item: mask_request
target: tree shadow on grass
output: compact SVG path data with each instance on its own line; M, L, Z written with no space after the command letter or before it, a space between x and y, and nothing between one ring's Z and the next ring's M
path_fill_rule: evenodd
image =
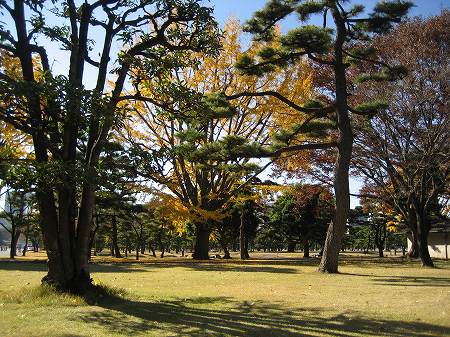
M91 271L94 273L122 273L141 272L152 271L156 269L172 268L179 267L186 268L197 271L209 271L232 272L248 272L252 273L256 272L294 274L300 271L294 268L284 267L280 264L276 264L276 266L267 265L261 261L259 265L253 264L220 263L198 262L191 262L175 263L168 262L164 263L102 263L101 264L95 263L91 264ZM38 271L47 272L47 267L46 263L42 261L36 262L12 261L0 261L0 270Z
M398 286L413 286L436 287L448 287L450 290L450 277L446 278L447 277L435 277L431 276L427 277L419 276L415 277L415 276L390 276L386 277L376 277L371 280L377 285Z
M125 335L137 335L151 331L165 336L176 337L223 337L227 336L240 337L281 337L338 336L342 337L357 336L381 336L400 337L445 336L449 334L449 329L440 326L416 322L409 322L375 319L362 317L350 312L332 316L326 310L316 309L305 310L296 308L287 309L277 304L243 302L239 302L223 297L201 297L193 300L174 300L162 302L148 302L125 299L108 299L98 305L105 309L80 314L73 319L103 327L113 332Z
M247 264L239 264L198 262L188 263L174 263L166 262L168 263L146 264L140 266L147 271L151 271L155 269L176 268L184 268L196 271L208 271L231 272L248 272L252 273L256 272L273 273L281 273L290 274L299 273L299 269L284 267L280 265L274 266L267 266L264 262L259 265ZM93 267L93 271L106 272L109 268L113 269L116 264L112 265L96 265Z
M7 260L5 261L0 261L0 270L13 271L30 271L47 272L47 262L42 260L30 262L28 261L13 261ZM124 273L138 271L147 271L143 266L135 264L126 264L116 263L118 264L91 265L92 272L97 272Z

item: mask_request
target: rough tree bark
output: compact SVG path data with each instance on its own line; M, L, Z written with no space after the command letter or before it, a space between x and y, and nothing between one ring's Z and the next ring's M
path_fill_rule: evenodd
M309 239L306 237L304 237L303 240L303 246L304 256L305 258L309 258L310 256L310 250Z
M117 215L113 214L112 219L112 244L113 250L112 248L113 256L117 258L122 258L118 244L118 238L117 221L116 216Z
M335 75L336 97L337 124L339 132L339 137L337 143L338 152L334 172L334 186L336 202L334 218L328 229L324 247L323 255L319 267L319 271L329 273L338 273L338 258L346 228L346 224L350 207L349 176L349 169L352 153L353 137L347 102L347 90L346 69L344 63L342 48L345 41L346 32L345 23L336 7L333 11L333 15L336 25L336 38L334 48L334 69Z
M296 242L292 240L289 240L288 243L287 252L293 253L294 251L295 253Z
M421 260L422 266L429 267L434 267L434 264L429 253L428 244L428 237L430 229L429 220L428 222L427 216L424 212L416 211L417 221L417 230L418 240L419 256Z
M195 229L196 227L196 234L194 250L193 257L196 260L208 260L209 258L209 241L210 229L209 229L207 224L196 224Z

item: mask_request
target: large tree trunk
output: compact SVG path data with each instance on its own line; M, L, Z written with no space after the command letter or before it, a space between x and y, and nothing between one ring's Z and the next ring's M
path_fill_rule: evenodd
M224 238L220 238L219 242L224 253L223 259L231 259L231 256L228 247L228 242Z
M376 247L378 248L379 257L383 258L384 256L384 250L383 248L385 247L381 246Z
M224 251L224 254L223 259L231 259L231 256L227 246L226 245L222 247Z
M416 230L412 230L411 233L411 239L412 241L411 246L407 254L409 258L418 258L419 256L419 248L417 234Z
M309 240L306 236L303 240L303 246L304 254L304 258L309 258L310 256L310 249Z
M409 258L418 258L419 256L418 236L417 233L417 219L415 211L413 206L412 204L408 206L407 213L407 219L408 217L407 224L408 227L411 231L411 237L412 243L407 255L408 255Z
M152 242L150 242L148 243L149 251L151 251L153 257L156 257L156 252L154 246L153 247Z
M295 252L296 242L291 240L288 243L287 252L291 253Z
M10 245L10 258L13 259L14 259L15 256L17 256L17 243L21 233L21 231L13 227L12 230Z
M210 231L207 224L197 224L196 227L196 234L194 250L193 257L196 260L205 260L209 259L209 239Z
M249 251L249 240L247 236L247 234L244 241L245 245L244 246L244 252L246 259L249 259L250 258Z
M60 290L78 292L82 287L79 275L79 261L76 257L76 252L82 251L84 256L82 266L87 265L89 241L89 230L85 237L79 235L78 237L85 241L85 247L75 244L75 190L74 176L67 174L67 185L55 191L53 186L44 180L47 178L44 174L37 183L37 198L39 206L41 227L48 258L48 274L43 278L42 282L51 284ZM23 80L31 85L35 83L33 59L27 29L24 6L24 1L14 0L14 17L17 39L17 55L20 60L22 70ZM41 99L37 91L30 91L28 99L28 107L33 126L32 137L36 162L45 166L49 161L49 156L47 146L48 140L44 132L43 114L41 108ZM64 167L69 169L73 167L76 157L76 149L78 133L77 123L79 115L76 111L79 105L70 103L66 104L69 108L64 120L63 147L61 155L53 153L52 160L59 161ZM82 48L87 49L87 43L80 42L80 46L76 43L72 44L75 52L71 54L70 81L73 86L78 80L78 86L74 92L79 92L82 85L81 77L85 58ZM79 56L78 69L73 69L74 63L71 57L75 55ZM75 101L79 100L79 95L68 95L68 99ZM80 24L80 37L82 29L85 38L87 38L87 29L83 30ZM87 17L83 27L87 27L90 23ZM49 66L43 62L44 70L48 70ZM49 100L49 110L54 102ZM88 7L84 5L82 15L86 14L84 10ZM54 197L56 193L58 197L57 203ZM79 216L83 214L81 206ZM79 230L84 226L78 226ZM64 179L64 174L60 177Z
M428 237L430 229L425 215L423 215L417 212L417 229L418 239L419 255L423 266L430 267L434 267L434 264L429 253L428 244Z
M384 246L386 238L387 233L386 226L384 225L377 225L376 232L376 238L375 240L377 248L379 253L379 257L384 257Z
M97 256L96 237L97 232L99 227L98 222L98 214L96 217L94 229L90 232L89 251L89 255L88 257L90 262L91 259L92 251L94 248L94 256Z
M320 272L334 273L338 273L338 258L346 228L347 219L350 207L349 178L349 167L352 154L353 137L347 102L347 85L345 68L342 51L342 47L345 41L345 25L336 7L333 11L333 15L336 25L336 39L334 49L335 60L334 64L336 95L336 104L337 122L339 133L339 137L337 143L338 152L334 172L334 186L336 202L334 217L328 228L323 254L319 268Z

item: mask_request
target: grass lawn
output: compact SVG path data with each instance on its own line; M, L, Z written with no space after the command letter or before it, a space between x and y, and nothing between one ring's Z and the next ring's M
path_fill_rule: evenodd
M125 289L127 293L113 298L99 298L91 306L79 297L59 295L39 287L40 280L45 274L45 264L41 262L0 260L0 336L33 337L130 336L169 336L214 337L223 336L256 337L335 336L450 336L450 262L437 261L435 269L423 269L415 262L407 262L399 258L386 258L382 260L372 257L342 256L340 274L334 275L316 273L318 261L314 259L304 260L295 255L282 254L273 256L253 254L255 259L245 262L234 260L227 262L219 260L208 263L196 263L186 259L166 259L164 263L155 263L149 258L146 263L96 263L92 267L94 281Z

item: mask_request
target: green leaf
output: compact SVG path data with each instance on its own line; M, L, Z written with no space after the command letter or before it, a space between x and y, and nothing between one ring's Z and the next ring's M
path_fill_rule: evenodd
M390 106L387 102L379 100L363 103L354 108L354 110L360 114L369 115L374 115L381 111L382 110L386 109Z
M308 25L303 27L291 30L286 35L281 38L281 42L283 47L289 50L295 51L302 50L308 53L326 54L330 50L332 46L332 36L333 30L328 28L323 28L316 26L312 25Z

